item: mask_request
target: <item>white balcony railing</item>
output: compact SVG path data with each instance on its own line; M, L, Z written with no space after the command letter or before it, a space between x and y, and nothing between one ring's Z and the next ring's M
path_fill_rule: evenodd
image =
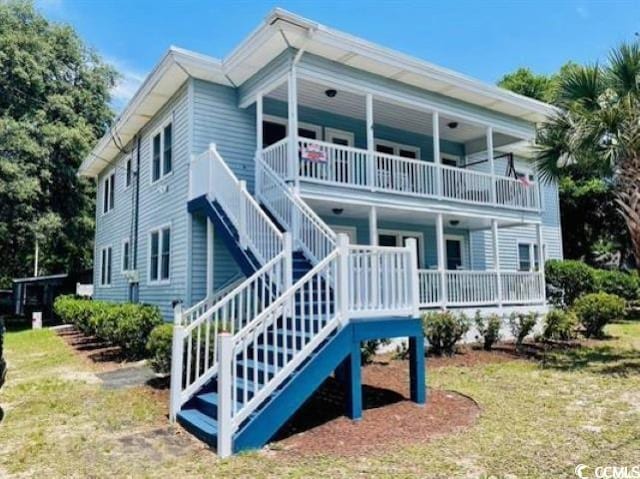
M482 205L487 205L524 210L539 210L538 183L521 181L517 179L467 169L435 164L430 162L400 157L316 140L300 138L298 142L298 151L292 157L289 153L291 142L286 138L262 150L263 160L282 178L290 180L297 177L304 181L406 195Z
M543 304L545 300L545 293L542 272L529 272L501 271L499 274L502 286L499 295L498 284L498 274L494 271L483 271L461 270L440 272L436 270L419 270L419 287L420 307L424 308L441 306L464 307L486 306L490 305ZM443 275L445 284L443 289Z

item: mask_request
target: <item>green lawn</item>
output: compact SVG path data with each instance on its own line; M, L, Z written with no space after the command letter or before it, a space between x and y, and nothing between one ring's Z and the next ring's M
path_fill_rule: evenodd
M426 444L409 447L383 449L375 456L348 458L322 457L296 458L277 452L254 452L222 461L191 437L167 426L164 394L145 388L106 392L96 383L91 366L74 355L60 339L48 330L9 333L5 341L10 369L7 383L0 393L0 403L6 414L0 426L0 477L265 477L269 476L308 477L487 477L572 477L575 465L640 465L640 321L608 326L612 339L596 343L592 347L549 355L544 365L522 360L472 367L450 367L429 371L429 386L458 391L474 398L482 408L481 418L473 428Z

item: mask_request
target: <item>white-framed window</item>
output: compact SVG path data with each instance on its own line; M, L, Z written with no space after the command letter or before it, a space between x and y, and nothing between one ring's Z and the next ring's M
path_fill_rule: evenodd
M448 166L455 167L459 167L461 163L461 159L459 156L446 153L441 153L440 157L441 159L441 164Z
M289 119L271 115L263 115L263 147L266 147L279 141L286 137L288 133L288 120ZM298 135L301 137L311 139L322 140L322 127L318 125L304 122L298 122Z
M518 271L526 271L530 272L539 271L540 267L539 261L538 246L536 243L526 242L518 242L517 246L518 258Z
M326 127L324 133L324 137L326 142L339 145L353 147L354 145L354 136L353 132Z
M168 283L170 279L171 233L171 229L170 225L166 225L151 231L149 235L149 258L148 279L149 283Z
M415 146L398 143L385 140L375 139L374 143L376 152L405 158L420 159L420 148Z
M110 286L112 278L112 246L106 246L100 249L100 286Z
M416 239L418 247L418 267L420 268L423 262L424 254L424 237L421 232L396 230L378 229L378 246L385 246L400 247L406 245L406 240L411 238Z
M102 202L102 211L104 215L113 209L115 204L115 171L111 171L103 180L103 186L102 191L103 195Z
M132 270L132 256L131 243L129 238L125 238L122 242L122 252L121 256L122 260L122 264L121 266L122 272L126 272Z
M151 139L151 183L155 182L163 178L172 172L173 154L173 139L172 122L167 122L160 128L156 132Z
M132 160L131 156L130 156L126 158L125 163L125 188L127 188L131 186L133 174L132 165Z

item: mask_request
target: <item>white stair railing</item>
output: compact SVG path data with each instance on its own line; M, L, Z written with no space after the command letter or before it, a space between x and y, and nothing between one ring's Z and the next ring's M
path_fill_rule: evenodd
M239 274L233 277L218 289L217 289L213 295L206 297L182 312L182 325L187 326L204 314L208 309L247 279L243 276L245 275Z
M240 245L244 248L248 248L263 265L283 251L282 234L247 190L245 182L238 179L218 153L215 145L211 144L208 150L195 158L191 166L190 195L191 199L204 194L211 200L217 201L223 209L238 233ZM205 183L202 176L208 179Z
M336 248L336 234L306 203L293 193L280 177L263 161L258 161L257 168L258 183L261 189L257 192L259 200L263 202L274 216L287 231L291 232L294 243L294 249L299 246L310 260L315 263L319 262Z

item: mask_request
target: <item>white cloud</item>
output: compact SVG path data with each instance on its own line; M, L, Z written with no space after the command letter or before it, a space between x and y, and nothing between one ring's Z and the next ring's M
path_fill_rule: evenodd
M118 81L111 91L112 101L113 107L118 111L122 110L124 107L137 91L144 80L146 75L133 68L129 67L126 63L116 59L111 58L107 58L106 62L112 65L120 74Z

